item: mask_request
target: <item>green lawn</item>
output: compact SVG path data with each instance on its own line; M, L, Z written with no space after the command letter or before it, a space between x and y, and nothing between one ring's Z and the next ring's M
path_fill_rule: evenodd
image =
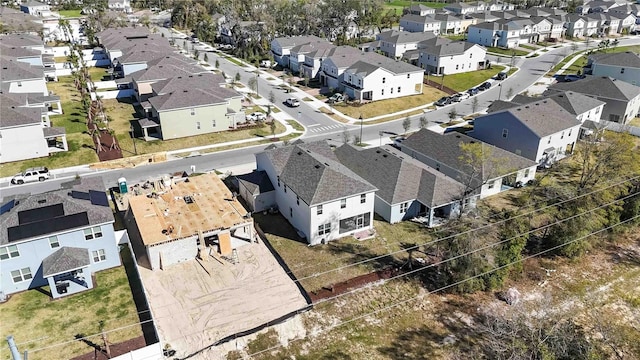
M384 2L384 8L391 9L395 9L396 13L401 15L404 8L408 7L413 4L417 4L419 2L408 0L389 0ZM439 9L443 8L447 4L444 2L422 2L421 0L420 4L434 8Z
M491 69L481 70L444 76L444 86L460 92L462 92L474 87L491 78L501 71L505 69L503 66L493 65ZM442 81L442 77L430 76L429 79L438 83Z
M87 353L93 352L93 348L81 341L73 341L76 336L87 336L97 334L99 330L98 321L103 320L107 331L138 323L139 319L130 288L125 268L122 266L95 273L95 288L91 290L54 301L47 295L35 289L12 295L8 302L0 305L0 321L4 335L14 335L20 351L29 351L29 360L45 359L67 359ZM109 333L109 342L116 343L135 338L143 335L140 326L132 326ZM5 341L0 344L0 352L5 360L9 352ZM126 249L120 252L123 260L131 262L130 252ZM87 339L97 344L103 343L98 335ZM47 350L33 351L55 344L60 344ZM49 291L47 286L44 290Z
M74 18L83 16L81 13L81 9L76 9L78 10L61 10L57 12L63 17L70 18Z
M495 47L488 47L487 49L487 53L491 53L500 55L515 56L525 56L529 54L529 52L527 51L516 49L507 49Z
M536 47L529 45L522 44L518 46L529 50L537 50L537 47Z

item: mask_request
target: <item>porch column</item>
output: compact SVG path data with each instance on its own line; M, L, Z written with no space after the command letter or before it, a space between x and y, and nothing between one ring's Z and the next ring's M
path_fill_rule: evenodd
M66 134L65 134L61 136L61 140L63 147L64 151L68 151L68 145L66 137Z
M432 208L430 207L429 206L428 219L428 226L430 227L432 226L433 218L433 214L434 212Z
M141 129L143 129L143 133L144 135L145 141L148 141L148 128L144 127Z
M48 283L50 288L50 292L53 299L58 298L62 296L57 292L57 288L55 284L54 276L52 276L47 278Z

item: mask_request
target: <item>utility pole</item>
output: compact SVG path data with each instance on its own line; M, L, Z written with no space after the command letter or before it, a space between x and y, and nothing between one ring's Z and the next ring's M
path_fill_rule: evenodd
M14 338L12 335L8 335L6 339L11 353L12 357L13 360L22 360L22 358L15 343Z
M361 113L359 117L360 123L360 132L359 143L362 144L363 125L363 117Z

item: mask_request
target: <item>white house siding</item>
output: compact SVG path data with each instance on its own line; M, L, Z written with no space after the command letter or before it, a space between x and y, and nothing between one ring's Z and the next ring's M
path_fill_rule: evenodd
M374 101L395 98L422 93L423 75L423 71L396 75L384 69L379 68L368 74L364 78L360 75L347 72L344 73L345 92L352 98L360 100Z
M342 69L338 68L331 60L331 57L322 62L321 66L322 76L324 80L324 85L330 88L335 89L343 89L341 84L343 76L344 68Z
M42 124L32 124L32 125L0 129L0 163L4 163L48 156L48 147L43 135Z
M492 47L497 45L497 40L494 40L494 30L478 28L471 26L469 29L467 37L467 41L484 46L488 47Z
M286 48L282 48L276 40L272 40L271 43L271 51L274 57L274 61L278 64L283 67L287 67L289 63L289 61L290 49Z
M91 260L90 271L94 272L118 266L121 264L117 245L112 224L104 224L100 226L103 234L101 238L85 241L84 229L77 229L70 231L49 234L36 238L15 242L1 246L18 245L19 257L1 260L0 265L2 269L0 273L0 290L6 295L42 286L48 285L47 279L42 277L42 260L63 246L87 248ZM14 283L10 272L28 267L31 271L33 277L31 280ZM94 263L90 252L104 249L106 260ZM60 247L52 249L49 242L49 236L57 236Z
M383 53L386 56L394 58L400 58L407 51L417 49L417 43L409 43L397 44L393 42L382 41L381 44L380 49Z
M189 108L161 111L158 114L155 109L152 109L152 116L159 117L160 121L163 139L165 140L198 135L229 130L233 125L233 118L227 116L227 108L237 109L239 112L241 99L239 98L233 98L227 103Z
M579 134L580 124L567 130L556 133L542 138L539 143L536 156L535 161L539 163L544 159L543 155L546 149L553 148L556 150L555 154L565 154L567 150L573 151Z
M312 206L310 214L310 239L309 243L313 245L319 244L323 241L329 241L338 239L342 237L348 236L360 231L373 228L374 206L374 201L375 197L374 192L365 193L365 202L361 204L361 198L360 194L346 198L346 207L341 209L341 199L334 201L322 204L322 215L317 215L317 206ZM364 221L367 226L361 227L350 231L340 232L340 220L346 219L363 214L367 217ZM318 235L318 226L328 223L332 224L330 234Z
M147 254L152 270L163 268L176 263L195 259L198 251L197 246L197 236L190 236L190 237L162 243L155 245L147 245Z
M289 57L289 62L288 66L291 70L294 73L299 71L300 65L304 63L304 56L303 54L299 54L295 53L297 54L291 54Z
M45 79L43 78L41 79L34 79L30 80L14 81L10 83L9 90L10 93L39 93L44 95L48 95L49 93L47 88Z
M592 65L592 76L604 76L613 78L621 80L637 86L640 85L640 68L624 67L612 65L598 64L595 61Z
M440 22L431 22L427 23L410 21L400 19L400 29L404 31L411 32L432 32L437 35L440 33Z
M458 55L438 57L436 55L421 53L417 65L424 69L433 69L432 72L439 74L443 73L446 75L461 73L478 70L480 61L484 63L486 59L486 49L480 46L473 46L463 53Z

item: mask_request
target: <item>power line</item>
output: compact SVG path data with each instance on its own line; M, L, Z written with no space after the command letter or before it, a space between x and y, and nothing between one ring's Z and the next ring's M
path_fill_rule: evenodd
M559 245L550 248L498 267L492 269L445 286L427 292L427 294L432 294L462 284L466 282L492 273L499 270L535 257L561 248L575 242L600 233L606 231L610 230L618 226L634 220L640 217L640 215L636 215L631 218L609 226ZM332 325L322 330L313 333L315 335L327 332L342 326L371 316L417 299L425 295L421 294L416 296L402 300L377 310L357 316L348 320ZM274 350L283 346L282 343L250 354L247 356L252 357L265 352ZM288 341L288 344L305 339L310 335L304 335L303 337L294 339Z

